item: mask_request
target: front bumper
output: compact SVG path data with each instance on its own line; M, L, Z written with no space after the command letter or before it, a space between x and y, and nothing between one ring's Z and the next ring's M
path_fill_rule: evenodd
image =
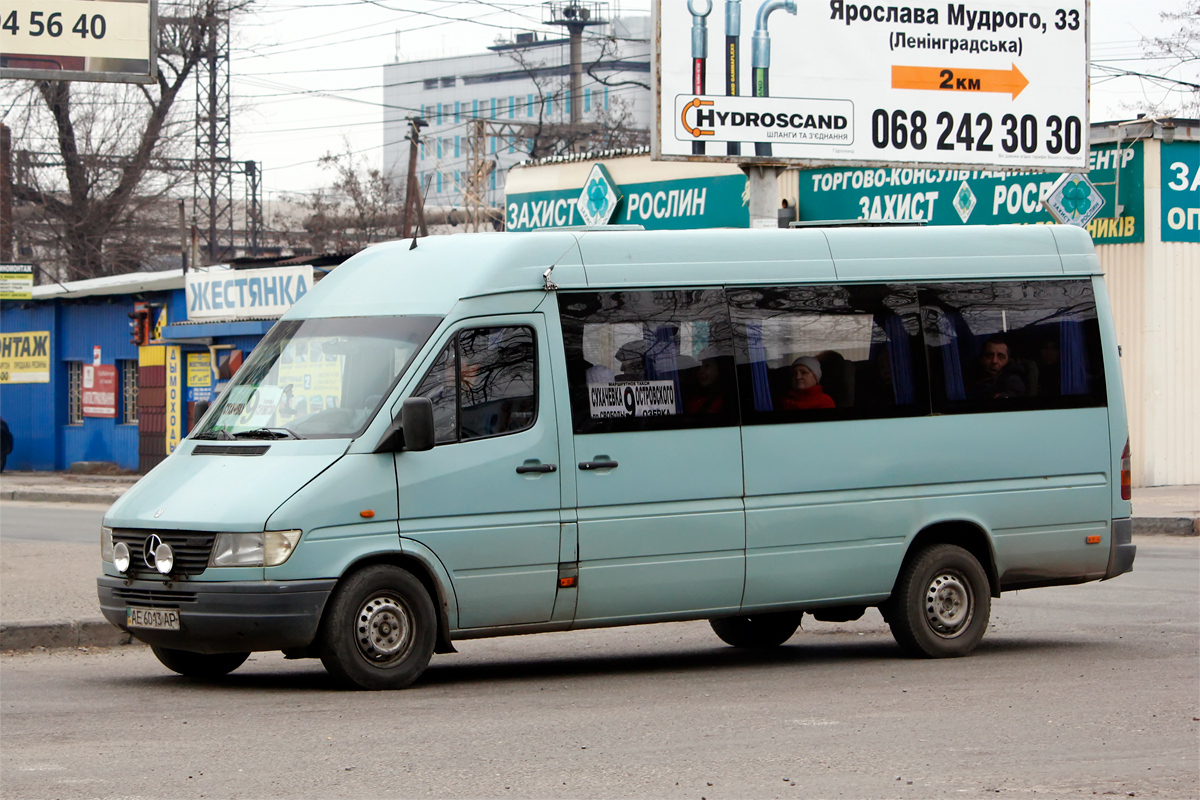
M102 576L97 579L100 609L109 622L150 645L204 653L267 651L306 647L315 639L325 604L337 580L216 582L210 583L191 581L167 583L163 581L136 580ZM179 609L180 631L169 631L127 627L125 610L130 606Z
M1131 571L1136 556L1136 547L1132 542L1132 518L1112 519L1110 555L1104 581Z

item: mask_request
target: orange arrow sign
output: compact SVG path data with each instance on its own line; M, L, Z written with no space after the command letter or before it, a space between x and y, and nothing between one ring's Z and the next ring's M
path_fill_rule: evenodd
M1011 70L959 69L892 65L892 88L903 89L989 92L1010 93L1014 100L1030 83L1013 63Z

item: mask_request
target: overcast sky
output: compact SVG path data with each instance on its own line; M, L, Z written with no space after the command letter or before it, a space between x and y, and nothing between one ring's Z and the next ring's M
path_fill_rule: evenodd
M313 190L332 181L316 162L327 152L343 152L348 148L372 166L382 165L382 66L387 63L477 53L499 38L510 39L515 31L533 30L548 32L561 30L542 25L543 3L523 0L262 0L258 9L234 28L231 69L234 112L233 152L235 159L260 161L265 169L263 186L266 199ZM1173 29L1160 21L1159 12L1181 10L1185 0L1091 0L1091 60L1111 67L1162 75L1165 63L1139 60L1142 37L1162 36ZM1093 121L1127 118L1129 104L1169 100L1168 89L1134 77L1112 79L1092 68L1091 117ZM611 16L650 14L650 0L631 0L609 4ZM1200 66L1193 65L1189 73L1173 73L1173 77L1200 83ZM826 0L800 0L801 14L808 3L826 13ZM939 3L888 2L883 5L943 6Z

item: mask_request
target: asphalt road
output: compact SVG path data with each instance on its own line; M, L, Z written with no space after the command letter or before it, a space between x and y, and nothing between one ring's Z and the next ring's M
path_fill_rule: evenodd
M17 654L0 657L0 794L7 798L545 797L816 798L1128 797L1196 798L1200 792L1200 542L1142 538L1135 572L1108 583L1021 592L995 602L990 631L973 657L934 661L903 659L876 613L853 624L813 623L775 652L751 654L723 646L702 622L462 642L459 654L436 656L421 682L403 692L357 693L333 690L319 663L261 653L221 683L196 683L168 674L145 647Z
M0 519L0 541L30 541L83 543L99 545L101 523L108 508L107 504L86 505L81 504L5 501Z

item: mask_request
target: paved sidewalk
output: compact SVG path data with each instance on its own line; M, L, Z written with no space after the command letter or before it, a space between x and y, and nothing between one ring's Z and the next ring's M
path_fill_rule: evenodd
M111 504L136 483L141 475L101 475L65 472L33 472L7 471L0 475L0 500L35 501L41 502Z
M85 544L1 539L0 554L0 650L25 650L40 647L93 647L131 643L131 637L106 622L99 613L94 579L99 573L98 530L96 543ZM3 524L4 506L10 503L46 502L64 504L87 504L99 514L134 484L139 476L116 476L42 472L6 472L0 475L0 528ZM1200 536L1200 485L1134 489L1134 535ZM54 580L47 580L47 564L53 565Z

